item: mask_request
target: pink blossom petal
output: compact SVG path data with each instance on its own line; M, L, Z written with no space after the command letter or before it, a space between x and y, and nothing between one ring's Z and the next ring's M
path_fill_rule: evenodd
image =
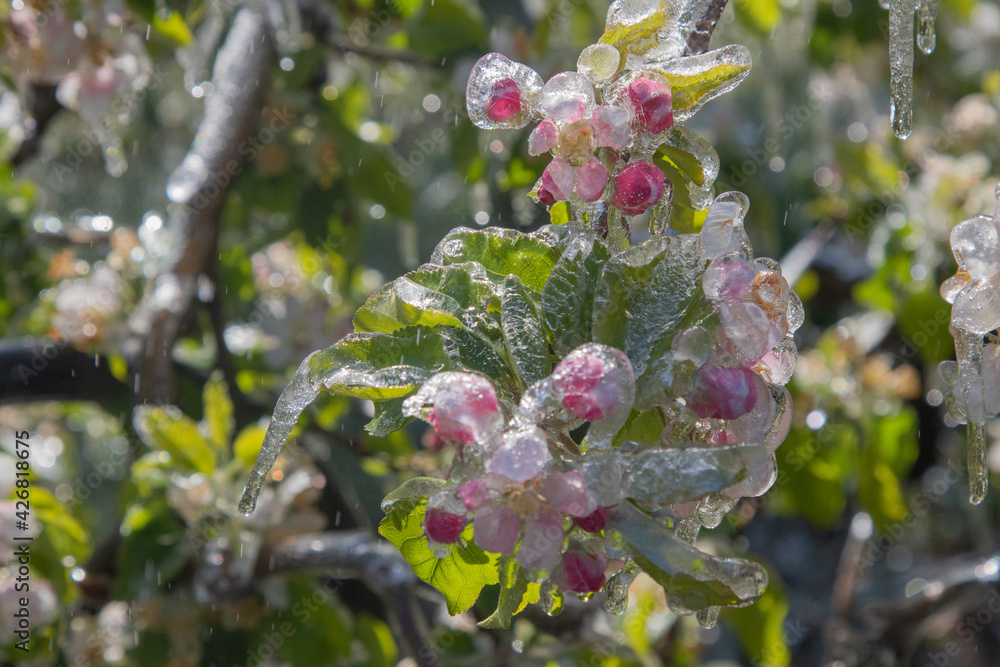
M492 475L501 475L514 482L525 482L538 476L552 457L549 451L545 432L536 427L508 431L504 435L503 444L497 449L487 463L487 471Z
M699 370L695 386L695 392L687 401L692 410L702 418L735 419L749 412L757 403L757 391L756 374L751 370L741 367L734 368L710 367Z
M552 570L557 563L559 555L562 550L565 532L563 517L555 512L544 512L536 518L525 520L525 534L517 554L517 559L528 572L547 572Z
M510 553L515 546L520 528L520 518L509 513L505 505L501 504L494 504L482 508L476 511L473 516L474 530L474 540L477 546L482 550L494 553Z
M574 518L574 523L584 530L589 532L596 533L604 529L607 519L611 513L610 509L603 507L599 507L588 515Z
M467 509L471 511L477 510L487 504L499 498L501 494L496 490L492 488L482 479L474 479L460 485L456 490L457 495Z
M593 158L580 167L576 168L576 190L581 199L587 202L599 200L603 194L608 178L608 170L600 160Z
M596 503L587 491L583 476L577 471L549 474L543 479L539 487L539 492L546 500L549 507L556 511L576 517L580 517L588 515L596 509Z
M556 158L545 167L542 177L542 182L543 186L551 195L557 201L567 201L573 190L574 178L574 169L569 163L562 159Z
M533 130L530 134L528 140L528 151L530 155L537 156L552 150L557 145L559 134L559 129L553 121L548 119L544 119Z
M617 150L622 150L627 146L629 138L628 113L623 109L617 106L603 105L596 108L591 118L591 123L596 131L596 147L611 147Z

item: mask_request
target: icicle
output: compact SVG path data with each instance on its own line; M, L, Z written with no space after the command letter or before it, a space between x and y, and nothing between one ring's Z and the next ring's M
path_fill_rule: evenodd
M607 611L615 615L621 615L626 611L628 604L628 594L630 586L642 569L633 561L629 559L620 570L609 578L604 588L605 598L604 604Z
M546 580L541 587L540 594L540 598L543 610L548 616L558 616L563 610L564 605L562 592L550 580Z
M969 333L959 329L954 329L959 375L956 393L960 393L966 408L968 424L967 431L967 449L970 492L970 503L979 504L985 497L988 485L988 474L985 445L985 423L986 419L982 371L983 363L983 340L981 335Z
M934 51L936 44L935 27L935 23L937 11L937 0L918 0L917 10L917 45L924 54L930 54Z
M717 623L721 608L718 606L709 606L697 612L696 617L701 626L707 629L713 628Z
M267 475L273 466L284 444L302 412L319 395L319 386L313 383L310 377L310 355L299 367L293 379L279 397L258 457L239 503L239 512L248 517L253 511Z
M900 138L908 137L912 128L913 67L914 53L914 16L917 0L890 0L890 26L889 43L891 79L890 83L891 101L891 115L894 134Z

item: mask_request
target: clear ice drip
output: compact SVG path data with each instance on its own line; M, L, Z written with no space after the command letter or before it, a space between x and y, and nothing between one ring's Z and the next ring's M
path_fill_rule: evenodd
M914 16L917 0L890 0L890 24L889 33L891 113L893 132L899 139L908 137L912 128L913 69L914 53Z
M307 406L315 400L319 392L319 385L313 382L310 376L310 361L313 355L309 355L299 367L293 379L279 397L259 454L239 503L239 512L248 517L253 511L267 475L272 468L298 418Z
M955 329L956 351L959 370L959 378L955 390L964 401L968 420L967 435L967 450L970 491L970 503L979 505L985 497L988 485L988 472L985 445L985 427L986 413L982 370L983 366L983 336Z
M609 578L604 588L605 598L604 604L607 611L613 615L622 615L628 607L628 594L631 584L642 570L634 561L628 560L620 570Z
M934 51L936 45L935 24L937 9L937 0L918 0L917 10L917 45L923 53L929 55Z

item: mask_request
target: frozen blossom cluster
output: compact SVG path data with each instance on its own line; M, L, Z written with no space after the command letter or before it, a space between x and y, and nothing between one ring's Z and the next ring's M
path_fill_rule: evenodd
M941 362L939 370L948 388L946 404L952 417L959 423L968 423L968 451L970 482L970 498L973 503L980 503L986 495L988 476L985 447L985 421L1000 414L1000 348L997 344L996 332L1000 325L1000 203L993 217L980 215L959 223L951 232L951 245L958 267L958 272L941 286L941 296L952 305L951 329L956 345L956 361ZM996 194L1000 202L1000 186Z
M386 498L380 533L397 546L419 576L445 594L451 614L469 608L483 585L501 583L498 611L483 623L503 625L526 603L540 601L547 612L557 614L564 591L586 598L602 590L609 611L624 612L630 583L643 570L664 588L670 607L712 625L720 607L750 605L766 588L766 570L749 560L706 554L692 546L701 527L716 527L741 498L765 493L777 477L774 453L789 432L792 410L787 384L798 356L792 336L803 320L803 307L774 260L755 257L744 227L750 201L740 192L712 193L719 162L711 146L679 125L707 100L736 86L749 69L749 54L740 46L686 55L687 9L696 4L676 0L612 2L605 35L581 54L576 72L559 73L544 83L538 73L499 54L485 55L472 70L467 89L469 116L480 128L517 130L533 125L527 139L530 154L552 153L532 195L552 211L553 224L531 234L499 229L454 229L440 243L428 263L376 291L354 316L355 332L306 359L280 398L239 508L249 514L299 415L322 391L371 400L376 408L369 432L386 436L418 418L432 427L449 469L410 480ZM632 218L649 213L651 235L632 245Z

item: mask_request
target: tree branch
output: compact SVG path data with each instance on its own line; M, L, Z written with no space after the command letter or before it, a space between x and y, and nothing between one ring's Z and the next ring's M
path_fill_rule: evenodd
M172 403L175 395L170 356L179 334L181 322L195 300L198 278L216 255L219 220L229 189L243 165L240 150L255 125L260 113L262 93L274 55L265 19L251 9L244 8L237 13L226 39L216 57L212 79L215 92L206 98L205 113L189 152L168 180L167 193L174 205L169 224L182 241L167 269L152 281L132 320L133 329L145 337L143 349L137 364L138 381L137 402Z
M684 55L697 55L706 52L713 32L729 0L693 0L689 8L694 17L693 28L687 35L687 45Z

